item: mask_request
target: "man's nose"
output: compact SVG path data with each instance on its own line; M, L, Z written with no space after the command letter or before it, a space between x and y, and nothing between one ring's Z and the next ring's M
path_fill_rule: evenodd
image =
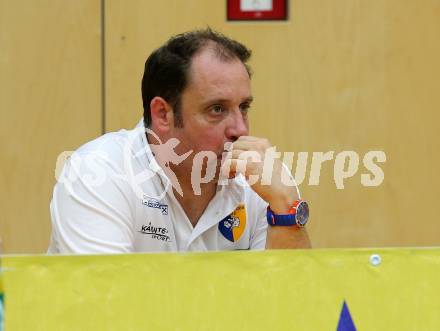
M248 123L247 119L240 110L237 110L232 113L229 120L228 126L226 129L226 138L230 141L236 141L239 137L244 135L248 135Z

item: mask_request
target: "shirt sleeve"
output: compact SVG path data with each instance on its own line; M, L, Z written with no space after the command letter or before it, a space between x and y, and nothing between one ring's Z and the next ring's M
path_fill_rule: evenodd
M120 171L108 160L95 153L82 155L74 153L66 163L60 176L54 188L53 196L50 207L52 222L52 231L51 242L47 253L78 254L125 253L133 251L134 230L132 225L133 215L133 199L130 187Z

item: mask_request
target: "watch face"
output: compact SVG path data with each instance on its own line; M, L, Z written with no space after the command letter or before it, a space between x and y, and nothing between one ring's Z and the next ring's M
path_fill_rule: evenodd
M296 210L296 221L298 226L305 226L306 222L307 223L309 216L309 209L308 205L305 201L301 201L297 207Z

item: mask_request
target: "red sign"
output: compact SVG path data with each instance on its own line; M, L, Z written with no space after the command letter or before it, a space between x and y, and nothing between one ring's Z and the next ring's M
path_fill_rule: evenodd
M236 20L287 20L287 0L227 0L227 19L231 21Z

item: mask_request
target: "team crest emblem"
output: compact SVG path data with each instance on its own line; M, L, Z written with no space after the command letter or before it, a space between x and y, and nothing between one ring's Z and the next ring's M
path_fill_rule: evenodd
M242 235L246 226L246 211L244 205L245 204L241 204L229 215L219 222L219 230L225 238L232 242L238 241Z

